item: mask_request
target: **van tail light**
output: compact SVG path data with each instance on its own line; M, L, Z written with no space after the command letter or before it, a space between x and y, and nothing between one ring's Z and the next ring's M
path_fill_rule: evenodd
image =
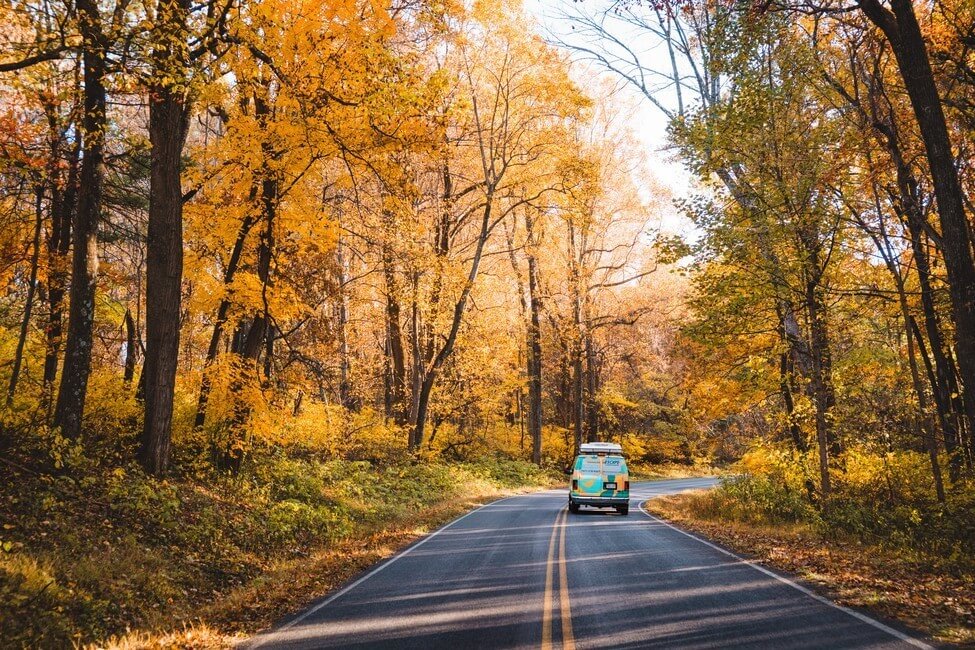
M624 491L628 491L629 489L629 481L627 480L623 482L623 489Z
M578 488L578 481L577 479L573 479L572 482L572 488L573 490L577 490Z

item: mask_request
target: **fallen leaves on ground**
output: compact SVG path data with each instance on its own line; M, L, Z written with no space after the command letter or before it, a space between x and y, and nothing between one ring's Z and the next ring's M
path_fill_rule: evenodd
M940 568L941 564L922 557L912 557L880 547L825 538L804 527L761 527L735 522L702 519L693 515L686 506L693 493L660 497L646 503L647 510L773 568L790 573L813 585L839 604L866 609L883 617L895 619L940 641L975 647L975 577L963 574L955 575Z

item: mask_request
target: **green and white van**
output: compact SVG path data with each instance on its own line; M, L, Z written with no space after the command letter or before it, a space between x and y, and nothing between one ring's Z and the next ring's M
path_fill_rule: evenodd
M581 505L600 508L614 508L622 515L627 515L629 508L629 482L628 469L619 444L603 442L581 444L579 455L576 458L572 469L569 496L569 511L574 514L579 512Z

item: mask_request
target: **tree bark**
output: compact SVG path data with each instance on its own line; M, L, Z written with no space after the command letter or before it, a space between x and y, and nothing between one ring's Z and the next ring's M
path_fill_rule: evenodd
M401 321L401 309L399 299L395 265L391 245L384 241L382 252L382 260L386 291L386 324L391 375L390 382L390 413L397 424L404 424L407 420L405 411L406 381L405 351L403 345ZM392 237L392 229L387 227L387 237ZM410 444L414 444L411 439Z
M348 313L348 297L345 285L347 281L347 272L343 241L340 234L336 246L336 262L338 269L337 332L339 347L340 375L339 380L339 402L345 408L354 408L351 395L351 388L349 379L350 363L350 356L348 342L347 326L349 318Z
M586 364L585 368L586 382L586 437L588 442L594 442L598 440L599 434L599 422L598 401L599 379L598 366L592 336L588 331L585 341L585 356Z
M63 191L53 182L51 189L51 225L47 238L48 277L47 284L48 318L45 330L46 346L43 381L46 402L50 404L51 395L57 375L63 331L63 318L64 300L67 284L68 255L71 243L71 226L77 200L80 147L80 138L77 137L69 155L68 166ZM52 147L52 157L57 157L57 145ZM57 127L52 123L52 129Z
M92 0L78 0L77 8L83 44L84 90L84 113L82 121L83 155L81 167L78 206L74 215L72 271L68 327L64 361L54 421L66 438L77 439L80 435L91 365L95 294L98 272L98 223L100 218L105 171L104 164L104 147L106 127L106 51L97 4Z
M543 306L539 283L537 262L532 251L527 254L530 321L528 335L528 429L532 444L532 462L537 465L541 465L543 412L542 407L542 354L540 316ZM526 221L529 232L533 230L531 217L527 216Z
M942 250L949 283L955 329L955 347L970 435L975 427L975 262L972 255L970 226L965 213L963 192L958 175L941 99L938 92L925 41L916 17L911 0L891 0L890 11L878 0L859 0L859 5L865 14L884 34L894 54L911 103L924 145L935 192L942 237Z
M149 133L151 145L150 186L146 272L146 354L143 372L145 379L145 415L138 460L149 474L158 475L165 473L169 463L171 443L171 427L180 334L180 313L183 259L181 159L188 129L190 107L185 86L189 63L186 50L186 25L190 0L160 0L157 6L157 22L161 27L153 53L155 81L149 90Z
M782 352L780 356L780 390L782 394L788 421L788 432L794 447L799 453L806 453L808 449L808 444L804 437L801 429L796 420L793 390L793 368L791 356L788 352Z
M134 377L135 369L137 361L136 329L134 320L130 309L127 308L124 317L124 323L126 334L126 349L123 374L123 381L126 387L130 386Z

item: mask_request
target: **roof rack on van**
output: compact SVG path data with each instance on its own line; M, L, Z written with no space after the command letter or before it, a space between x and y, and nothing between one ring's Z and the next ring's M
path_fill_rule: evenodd
M616 443L604 442L594 442L592 443L583 443L580 447L580 453L585 454L622 454L622 446Z

